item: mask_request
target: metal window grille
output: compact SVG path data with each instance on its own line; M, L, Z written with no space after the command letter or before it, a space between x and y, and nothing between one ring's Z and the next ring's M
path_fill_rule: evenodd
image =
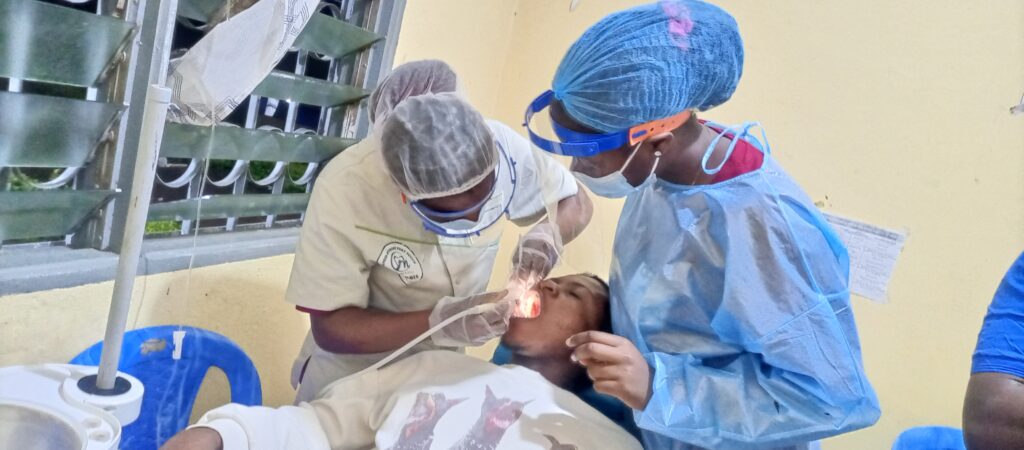
M317 172L325 162L367 134L368 120L360 102L391 66L404 0L325 0L276 68L234 112L213 129L172 123L165 125L156 180L131 180L146 86L165 77L169 60L188 49L203 36L223 0L5 0L0 1L0 243L4 247L65 245L118 252L126 214L125 199L134 182L155 182L146 235L150 238L194 232L228 232L245 229L298 226Z

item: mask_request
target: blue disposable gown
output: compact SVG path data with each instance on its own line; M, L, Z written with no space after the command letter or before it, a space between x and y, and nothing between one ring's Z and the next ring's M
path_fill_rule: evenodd
M634 342L653 369L653 393L647 408L634 413L648 449L716 448L806 448L811 441L869 426L881 415L877 398L863 371L859 341L849 300L847 249L796 183L767 154L762 169L709 186L678 186L660 180L629 195L618 223L611 277L614 332ZM745 138L759 148L757 140Z

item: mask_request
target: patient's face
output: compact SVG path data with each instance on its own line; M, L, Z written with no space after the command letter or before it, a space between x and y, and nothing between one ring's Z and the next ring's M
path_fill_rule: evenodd
M571 336L584 331L599 329L608 304L607 293L600 282L588 275L571 275L542 281L536 288L540 295L541 302L540 315L533 319L512 318L510 322L509 329L502 339L503 344L522 355L532 357L545 357L568 356L571 351L564 342Z

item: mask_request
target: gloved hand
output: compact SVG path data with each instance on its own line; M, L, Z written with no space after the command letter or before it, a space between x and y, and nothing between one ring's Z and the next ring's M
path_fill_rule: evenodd
M483 311L469 314L458 319L434 333L431 338L434 343L439 346L457 347L466 346L478 346L506 333L513 306L513 299L508 295L508 291L500 291L468 297L445 297L434 307L429 318L429 324L431 328L451 317L463 311L482 305L486 305Z
M558 261L561 250L561 239L555 226L548 222L543 222L533 227L520 241L518 246L513 255L513 271L512 278L523 281L528 280L538 281L547 277Z

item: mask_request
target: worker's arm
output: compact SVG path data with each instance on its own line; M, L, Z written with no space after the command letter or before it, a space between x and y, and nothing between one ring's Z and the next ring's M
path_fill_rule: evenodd
M578 237L591 221L593 214L593 205L591 200L582 187L578 185L578 190L576 194L561 200L558 204L557 209L557 216L554 221L558 226L562 244L566 244Z
M299 239L285 300L310 315L312 334L319 348L336 353L377 353L396 349L411 337L425 331L428 312L395 314L370 308L369 276L374 263L358 244L362 232L355 228L351 218L359 216L358 207L360 200L351 196L360 189L351 180L339 179L337 174L327 173L314 188Z
M564 245L577 237L591 221L593 209L591 202L583 188L576 184L576 193L559 200L553 220L545 219L533 226L531 230L522 237L512 259L514 279L530 284L547 277L559 260Z
M428 321L431 310L399 313L389 312L371 308L347 307L330 312L310 313L312 334L318 346L327 351L335 353L358 354L379 353L393 351L429 329Z
M534 223L543 218L539 225L554 222L558 228L561 244L569 243L582 233L590 222L593 214L593 205L586 191L576 180L568 168L546 153L532 147L529 141L505 125L495 121L488 121L505 148L516 162L515 167L517 178L516 189L508 212L510 218L516 225L524 227ZM551 217L546 217L557 201L557 206Z
M969 449L1024 449L1024 355L1021 351L1024 341L1021 316L1024 311L1024 253L1022 253L1008 271L997 289L984 320L973 357L972 370L964 402L963 419L964 439Z
M964 439L968 449L1000 449L1011 450L1024 449L1024 379L1010 375L999 373L975 373L970 378L964 403L963 420Z
M508 301L507 290L464 297L443 297L432 310L398 313L392 313L370 308L347 307L330 313L311 315L313 337L320 348L336 353L378 353L396 350L432 327L437 326L455 316L448 325L434 332L431 336L435 345L457 347L472 345L481 345L506 332L512 304Z

